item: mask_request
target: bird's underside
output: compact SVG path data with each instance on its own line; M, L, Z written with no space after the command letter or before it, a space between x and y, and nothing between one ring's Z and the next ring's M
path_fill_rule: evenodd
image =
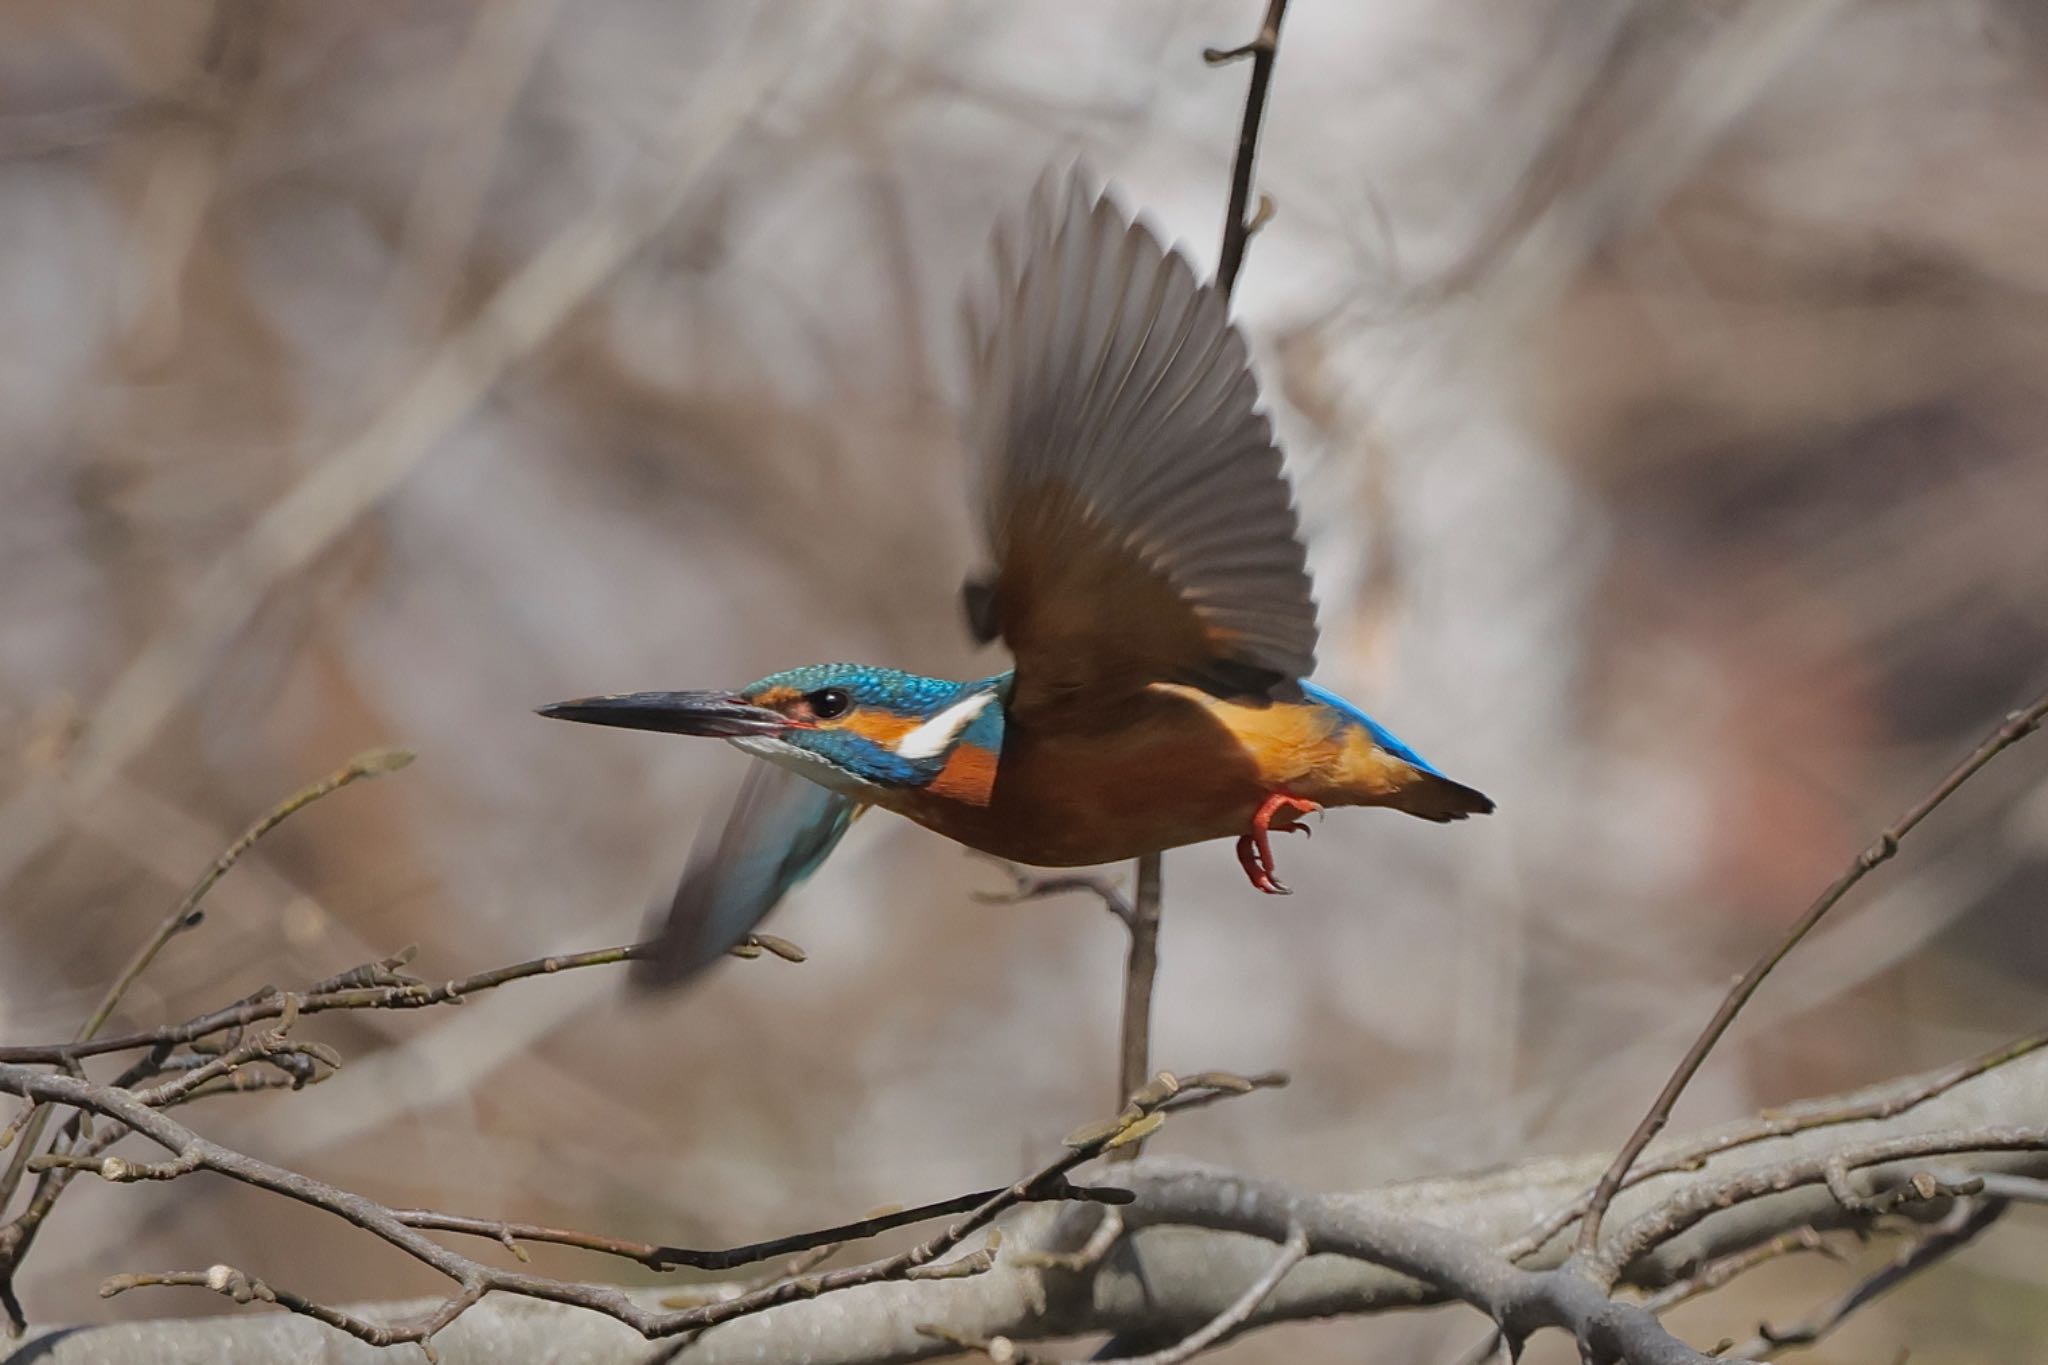
M998 233L990 272L969 294L969 400L962 425L984 553L963 594L976 638L1008 647L1013 671L963 683L854 664L805 664L736 691L616 694L547 708L562 718L725 738L774 765L751 774L718 836L700 840L641 971L649 983L680 981L715 960L824 859L861 806L889 808L975 849L1027 865L1070 866L1108 863L1214 838L1235 838L1247 878L1262 891L1280 892L1269 836L1321 807L1381 805L1440 822L1492 809L1485 796L1446 778L1357 707L1307 681L1316 666L1316 610L1292 495L1242 336L1230 322L1225 294L1079 172L1046 179L1022 217Z
M1435 820L1455 819L1492 808L1483 796L1387 750L1345 712L1308 694L1294 701L1227 701L1185 686L1158 684L1142 690L1114 715L1094 717L1086 729L1009 722L989 803L974 807L915 789L881 795L878 803L983 853L1035 866L1077 866L1112 862L1215 838L1238 838L1253 882L1276 891L1266 831L1300 828L1298 816L1323 807L1383 805Z

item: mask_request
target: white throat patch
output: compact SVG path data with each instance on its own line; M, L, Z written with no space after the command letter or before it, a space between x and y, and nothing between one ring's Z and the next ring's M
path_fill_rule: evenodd
M972 694L948 706L901 737L894 746L894 752L900 757L911 760L920 760L934 757L948 749L964 729L995 697L993 690L983 690Z

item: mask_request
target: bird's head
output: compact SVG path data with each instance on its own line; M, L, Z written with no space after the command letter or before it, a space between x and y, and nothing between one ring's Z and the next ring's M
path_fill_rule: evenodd
M812 665L770 675L736 691L641 692L584 698L539 708L542 715L573 721L727 739L737 747L797 771L827 787L871 800L878 789L926 788L953 799L986 805L993 787L996 759L1002 740L1004 675L965 683L844 663Z

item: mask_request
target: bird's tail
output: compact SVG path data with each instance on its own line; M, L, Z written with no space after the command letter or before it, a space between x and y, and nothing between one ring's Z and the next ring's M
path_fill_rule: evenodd
M1433 773L1418 772L1416 780L1406 785L1386 803L1393 808L1437 823L1463 819L1471 815L1491 813L1495 808L1494 802L1478 790Z

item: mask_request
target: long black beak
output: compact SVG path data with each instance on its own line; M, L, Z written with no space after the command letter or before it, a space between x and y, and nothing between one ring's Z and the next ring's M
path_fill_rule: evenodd
M538 714L546 717L587 723L695 736L724 738L779 733L790 725L781 713L753 705L735 694L712 691L681 691L677 692L644 692L583 698L539 707Z

